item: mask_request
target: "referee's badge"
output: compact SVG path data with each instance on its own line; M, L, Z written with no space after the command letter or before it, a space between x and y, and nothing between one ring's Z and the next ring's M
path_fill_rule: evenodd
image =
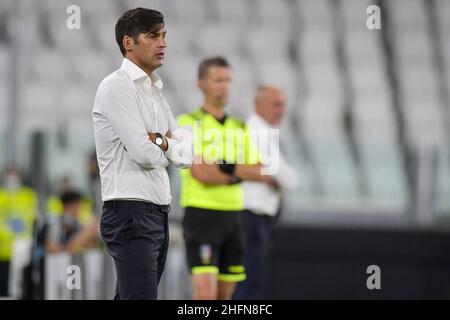
M212 249L211 245L207 244L204 244L200 245L200 257L202 264L209 264L211 263L212 253Z

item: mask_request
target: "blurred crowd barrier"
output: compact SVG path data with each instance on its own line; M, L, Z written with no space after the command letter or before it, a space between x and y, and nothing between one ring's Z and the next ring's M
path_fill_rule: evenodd
M107 253L101 250L89 250L83 253L72 255L67 253L49 254L45 255L45 287L44 291L46 300L90 300L107 299L109 300L114 298L116 281L113 260ZM169 249L165 271L160 283L158 297L160 299L186 299L190 298L190 285L186 266L183 246L174 245Z

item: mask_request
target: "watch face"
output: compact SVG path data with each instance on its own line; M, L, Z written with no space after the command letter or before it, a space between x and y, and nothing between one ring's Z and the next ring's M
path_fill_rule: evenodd
M163 144L163 142L162 138L158 138L160 137L156 138L155 143L159 146Z

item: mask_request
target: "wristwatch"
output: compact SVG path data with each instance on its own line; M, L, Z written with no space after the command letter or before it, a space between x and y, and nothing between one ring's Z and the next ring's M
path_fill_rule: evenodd
M158 146L162 146L163 143L163 139L159 137L158 136L155 140L155 144Z
M157 137L154 142L157 146L161 147L164 143L164 141L161 134L160 133L156 133Z

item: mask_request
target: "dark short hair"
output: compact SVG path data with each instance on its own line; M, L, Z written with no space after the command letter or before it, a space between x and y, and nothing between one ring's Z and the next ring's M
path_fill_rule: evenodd
M220 56L215 56L217 57L212 57L202 60L199 66L198 73L198 79L203 79L211 67L221 67L230 68L230 66L228 62L225 58Z
M131 36L136 42L140 33L146 33L153 32L160 29L164 26L164 18L161 12L156 10L138 7L127 11L120 17L116 24L115 28L115 32L116 40L122 54L125 55L126 51L122 44L123 38L126 35Z
M64 206L68 205L81 201L82 197L82 196L79 192L75 191L68 191L61 194L60 198L63 205Z

